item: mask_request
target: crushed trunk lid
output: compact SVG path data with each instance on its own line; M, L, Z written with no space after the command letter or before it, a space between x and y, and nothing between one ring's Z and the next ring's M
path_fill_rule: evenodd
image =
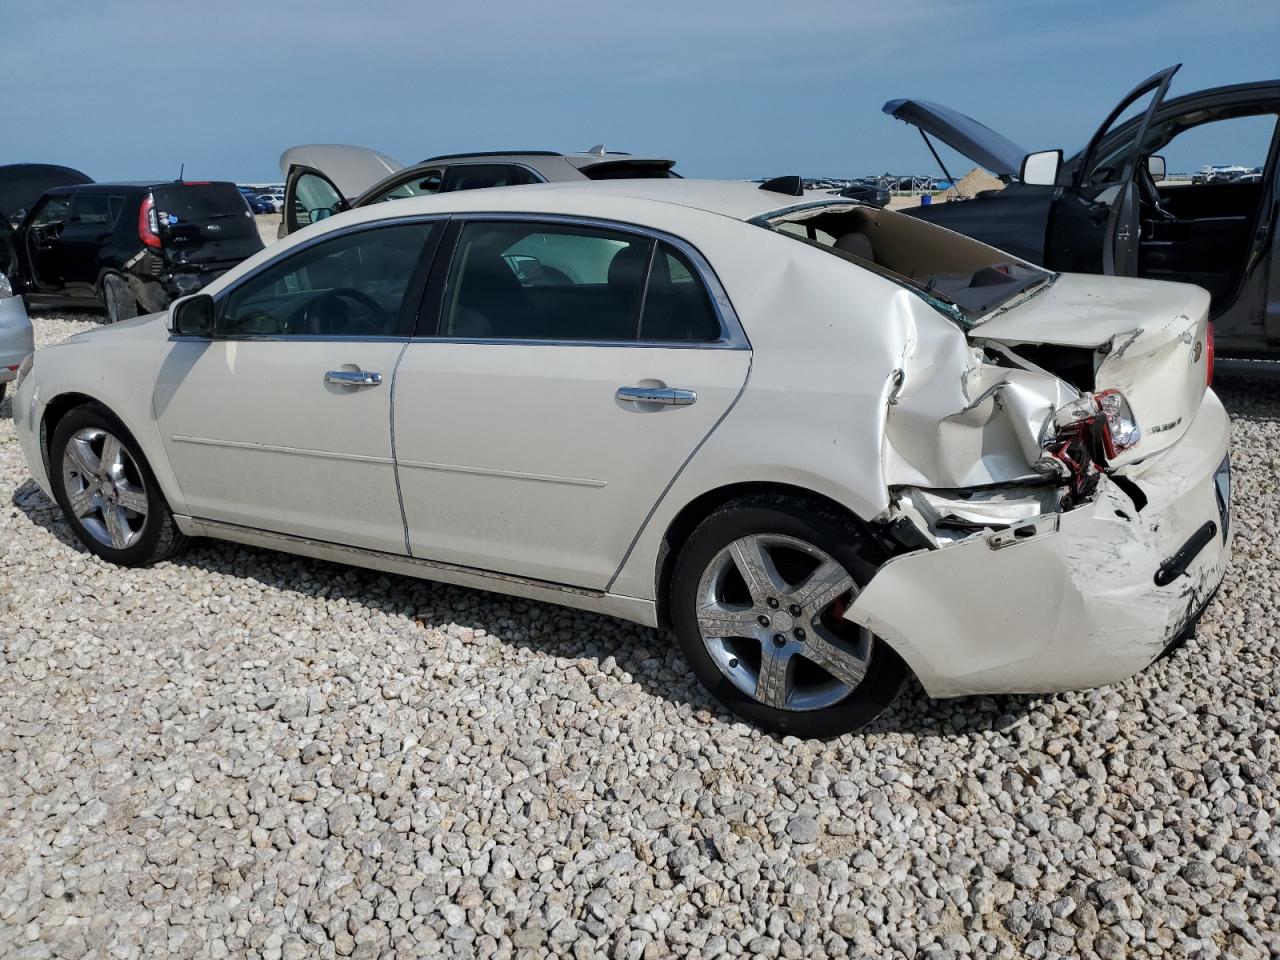
M283 152L279 160L281 172L287 179L294 168L310 168L323 174L346 199L352 200L385 177L402 169L405 165L381 152L365 147L340 144L311 144L292 147Z
M1111 469L1157 454L1175 443L1194 420L1207 386L1207 357L1208 292L1192 285L1125 278L1062 274L1051 284L1042 285L1020 301L993 313L967 332L975 344L997 344L1051 372L1072 371L1068 375L1083 394L1118 390L1128 402L1141 433L1136 443L1109 461Z
M1022 160L1028 151L973 118L931 101L915 99L896 99L883 104L883 112L916 127L926 134L933 136L980 166L1001 177L1011 179L1018 178Z

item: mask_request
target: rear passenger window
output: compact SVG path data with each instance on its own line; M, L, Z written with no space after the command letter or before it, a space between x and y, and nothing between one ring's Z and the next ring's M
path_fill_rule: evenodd
M663 241L601 228L532 223L471 222L463 227L450 265L439 336L470 339L590 341L712 341L720 337L720 323L705 288L683 254Z
M652 239L601 229L530 223L471 222L462 229L450 269L441 336L468 338L579 340L635 340L646 275L653 245Z
M665 242L660 242L650 273L639 338L648 341L686 341L707 342L719 339L721 332L719 319L704 286L683 254Z
M460 164L448 167L444 177L442 191L446 192L504 186L525 185L541 182L527 169L518 164Z

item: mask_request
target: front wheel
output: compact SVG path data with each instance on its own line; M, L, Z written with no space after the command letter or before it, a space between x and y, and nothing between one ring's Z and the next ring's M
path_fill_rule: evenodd
M50 450L50 479L57 501L78 539L93 553L113 563L125 566L146 566L173 555L185 543L146 460L124 426L102 406L91 404L71 410L55 427Z
M699 525L678 556L671 587L671 615L686 658L709 691L735 714L772 732L824 739L854 730L870 722L894 700L905 676L906 666L882 640L842 616L883 559L878 548L850 521L822 504L781 496L756 496L735 501L717 510Z

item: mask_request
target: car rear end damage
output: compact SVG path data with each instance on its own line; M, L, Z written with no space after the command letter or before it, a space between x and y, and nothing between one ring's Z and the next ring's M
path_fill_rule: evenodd
M1038 692L1082 688L1120 679L1146 666L1192 624L1226 573L1229 529L1228 419L1208 382L1207 294L1195 287L1064 275L1051 280L966 330L966 347L920 339L904 361L886 410L884 471L892 502L885 520L900 531L906 523L914 549L884 565L845 616L889 641L913 667L931 696L992 692Z

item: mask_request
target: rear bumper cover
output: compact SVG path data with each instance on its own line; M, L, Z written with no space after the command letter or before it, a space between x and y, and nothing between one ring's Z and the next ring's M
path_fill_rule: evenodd
M1217 396L1208 392L1193 424L1172 448L1124 471L1148 499L1142 511L1118 485L1104 477L1093 502L1064 514L1043 517L1033 538L979 535L940 549L895 557L879 570L845 615L881 636L910 664L931 697L988 693L1035 693L1087 688L1123 679L1150 664L1196 620L1224 577L1229 557L1229 505L1219 469L1226 466L1229 420ZM1155 577L1210 522L1216 534L1185 559L1184 572L1162 587Z

